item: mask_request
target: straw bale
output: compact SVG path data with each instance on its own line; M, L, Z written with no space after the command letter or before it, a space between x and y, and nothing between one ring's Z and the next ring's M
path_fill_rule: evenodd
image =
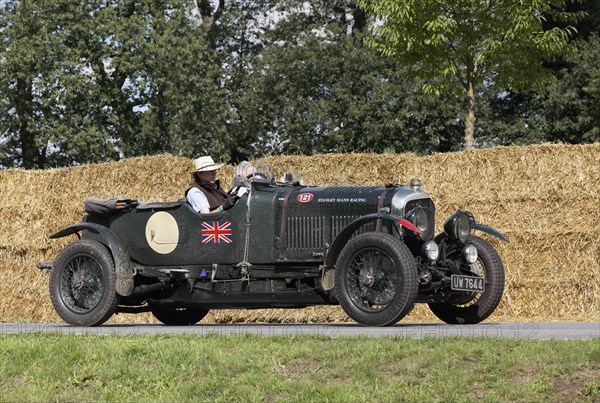
M269 164L276 178L285 172L300 173L305 183L318 186L351 185L380 185L386 183L408 183L412 177L420 178L436 203L438 230L446 218L458 208L472 211L478 220L499 230L511 239L509 245L483 234L498 250L506 268L506 288L503 301L491 320L563 320L600 321L600 173L600 143L588 145L539 145L524 147L502 147L421 157L411 154L362 154L356 153L307 156L273 156L254 163ZM80 221L83 214L83 200L90 197L109 198L130 198L146 201L169 201L181 199L191 179L192 162L188 159L169 155L125 159L120 162L34 171L12 169L0 171L0 321L59 321L48 300L48 275L35 269L35 262L52 259L73 237L50 241L49 235L67 225ZM340 307L313 307L299 310L226 310L211 312L205 321L218 323L239 322L326 322L349 321ZM425 306L416 306L406 321L429 321L435 319ZM113 322L155 322L151 315L115 315ZM234 168L227 165L220 174L224 187L231 186Z

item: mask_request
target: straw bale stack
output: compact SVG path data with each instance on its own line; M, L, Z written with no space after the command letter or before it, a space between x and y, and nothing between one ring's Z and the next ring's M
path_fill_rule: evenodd
M275 156L266 159L277 176L287 171L299 172L307 184L322 186L343 185L379 185L385 183L406 183L413 177L420 178L436 203L439 230L448 215L459 208L473 212L479 221L498 229L511 239L510 245L485 236L498 249L506 267L506 291L501 305L491 320L559 320L600 321L600 143L579 146L557 145L540 145L524 147L504 147L421 157L411 154L339 154L306 156ZM49 241L48 236L64 226L80 221L83 214L83 200L90 197L109 198L130 198L147 201L170 201L180 199L190 180L191 160L179 157L162 155L129 159L118 162L39 171L13 169L0 171L0 216L2 228L0 235L0 321L58 321L48 299L48 276L34 268L37 261L53 259L71 237ZM205 320L220 322L260 321L265 322L311 322L348 321L346 315L337 307L316 307L302 310L285 310L215 311ZM417 306L406 320L434 320L425 306ZM152 322L151 315L119 315L111 321ZM231 182L233 167L228 165L220 174L226 188Z

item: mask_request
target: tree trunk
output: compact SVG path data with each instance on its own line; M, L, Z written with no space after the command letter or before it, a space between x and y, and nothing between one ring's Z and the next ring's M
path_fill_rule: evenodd
M19 140L21 149L22 161L22 167L26 169L31 169L35 168L35 160L36 152L35 135L29 123L32 118L32 113L31 106L33 101L32 96L32 80L19 78L16 87L16 96L14 101L16 112L19 122Z
M470 79L468 82L467 99L467 111L465 119L465 125L464 148L466 150L474 149L475 118L475 95L472 81Z
M220 17L223 12L225 5L225 0L219 0L218 4L215 8L212 1L208 0L201 0L197 2L197 3L200 14L207 33L209 38L212 50L216 49L216 41L215 34L216 22Z
M354 3L351 7L353 16L354 24L352 28L352 35L354 38L354 42L357 47L362 48L364 45L364 40L362 36L357 34L364 32L367 22L367 16L365 11Z

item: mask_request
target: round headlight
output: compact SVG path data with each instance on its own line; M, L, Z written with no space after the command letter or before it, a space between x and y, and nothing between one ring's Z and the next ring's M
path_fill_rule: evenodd
M428 214L428 210L422 207L415 207L406 214L406 219L417 227L421 232L420 237L422 240L426 240L431 239L434 229L434 225L433 218L431 218L432 214Z
M477 261L478 257L478 253L477 249L474 245L470 244L467 244L462 250L462 255L466 262L470 264L474 264Z
M464 211L459 210L448 219L444 225L444 232L451 238L459 240L461 243L465 244L468 242L469 238L474 232L474 220L473 216L469 213Z
M431 262L435 262L437 259L439 255L439 248L437 244L433 241L428 241L423 244L422 249L423 253Z

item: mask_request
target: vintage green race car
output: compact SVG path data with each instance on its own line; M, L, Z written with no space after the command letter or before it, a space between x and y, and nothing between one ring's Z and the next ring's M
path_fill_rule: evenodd
M504 270L500 257L489 243L473 234L477 229L508 242L500 232L478 223L467 211L458 211L446 220L443 231L436 236L434 229L435 206L419 180L413 179L409 185L390 185L375 187L309 187L294 183L278 183L259 175L247 179L248 190L231 209L220 213L197 214L186 201L150 203L129 200L86 200L86 215L81 222L64 228L50 237L57 238L77 234L80 238L64 248L53 262L42 263L40 267L50 269L50 297L59 316L69 324L80 326L99 326L117 312L149 312L166 325L189 325L197 323L212 309L247 308L300 308L309 306L339 304L352 319L366 326L383 326L395 324L409 312L415 303L427 303L435 315L447 323L478 323L491 315L500 302L504 287Z

